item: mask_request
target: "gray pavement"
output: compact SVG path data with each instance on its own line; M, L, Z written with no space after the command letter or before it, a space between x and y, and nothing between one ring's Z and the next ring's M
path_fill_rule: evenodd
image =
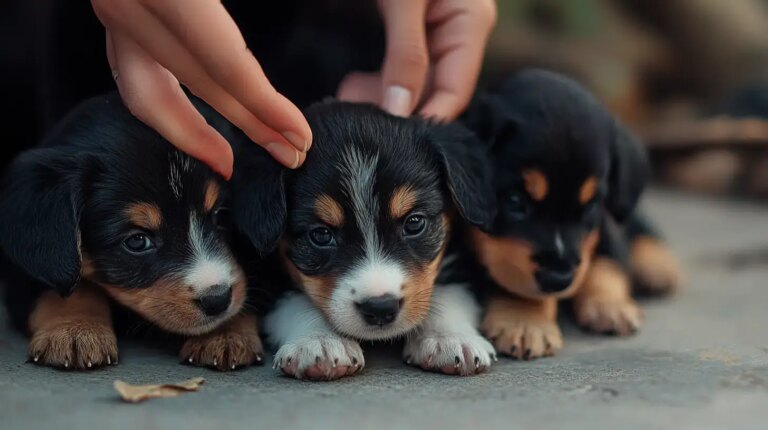
M120 366L86 373L61 372L24 363L25 340L2 325L0 329L0 429L35 428L155 429L160 428L209 429L236 428L275 429L308 428L361 429L580 428L768 429L768 207L703 199L657 190L646 198L646 208L659 222L687 268L687 289L670 300L644 301L647 321L641 333L627 340L585 335L564 320L566 347L557 357L530 362L500 360L488 373L467 379L420 372L401 363L394 345L379 347L367 351L368 368L359 376L330 383L301 382L278 376L269 366L232 373L221 373L179 365L172 351L122 342ZM116 378L135 383L170 382L201 375L208 379L201 392L134 405L119 402L111 385Z

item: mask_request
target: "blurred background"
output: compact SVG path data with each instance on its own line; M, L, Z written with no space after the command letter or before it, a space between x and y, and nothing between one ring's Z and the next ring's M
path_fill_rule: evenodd
M768 199L768 0L498 0L499 22L489 44L481 86L489 86L518 69L533 66L554 69L573 76L592 90L646 142L653 158L657 182L693 192L754 199ZM82 99L114 88L104 52L104 31L91 10L90 2L54 0L6 0L0 3L0 103L3 114L3 165L17 150L35 144L57 120ZM288 0L265 2L224 0L274 85L300 106L333 94L341 78L350 70L373 70L379 67L383 52L383 35L373 1L349 0Z
M768 0L508 0L499 2L499 23L489 46L484 81L490 84L516 68L534 65L555 69L576 77L591 89L646 142L654 160L656 178L659 182L700 193L768 199L768 92Z

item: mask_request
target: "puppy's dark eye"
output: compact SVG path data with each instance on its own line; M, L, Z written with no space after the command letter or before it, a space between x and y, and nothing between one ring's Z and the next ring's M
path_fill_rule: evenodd
M216 209L212 213L212 221L215 226L221 229L228 229L231 225L231 218L229 208L221 207Z
M324 227L319 227L309 231L309 239L315 246L320 247L329 247L335 245L335 239L333 234L328 228Z
M133 253L143 253L155 248L154 242L145 234L141 233L136 233L124 240L123 244L127 250Z
M423 232L426 226L426 220L424 216L420 215L409 215L406 219L403 225L403 232L405 236L416 236Z
M515 221L522 221L528 217L530 209L526 198L519 193L514 192L507 196L505 203L506 214Z

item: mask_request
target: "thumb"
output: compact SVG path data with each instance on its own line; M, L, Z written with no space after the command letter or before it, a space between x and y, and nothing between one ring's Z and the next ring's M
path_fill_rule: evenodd
M386 52L382 72L382 108L394 115L403 116L410 115L419 100L425 84L429 62L429 58L426 41L425 22L426 0L379 0L379 6L384 22L386 34Z

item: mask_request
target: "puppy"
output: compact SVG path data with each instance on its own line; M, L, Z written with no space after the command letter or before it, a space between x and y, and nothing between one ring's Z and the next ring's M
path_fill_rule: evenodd
M481 144L463 127L429 124L421 119L393 117L373 106L327 101L312 106L304 112L313 130L314 142L303 167L285 180L285 199L279 207L270 199L281 192L257 196L252 206L266 204L282 210L271 218L279 221L287 210L288 220L280 250L288 274L299 291L283 296L265 322L266 333L278 349L273 362L286 374L297 378L333 379L358 372L366 365L359 340L389 340L408 335L403 354L411 364L448 373L473 374L490 366L493 348L478 332L480 309L464 285L434 285L450 238L452 218L460 216L472 225L488 210L486 201L475 191L488 176ZM260 231L263 227L255 225L250 229Z
M648 224L634 209L649 176L649 168L643 148L592 95L574 81L550 72L531 70L512 76L496 92L477 97L463 121L490 146L494 175L493 186L483 192L496 201L493 211L488 213L486 228L469 227L467 238L484 273L490 293L482 328L499 352L518 358L529 359L553 354L562 347L561 333L556 321L558 299L573 297L576 317L580 325L595 331L627 335L639 329L643 314L631 296L629 279L624 270L628 236L633 242L632 265L643 287L659 291L673 289L678 282L677 267ZM616 224L630 218L632 229L626 230Z
M242 309L246 296L246 279L228 244L228 191L225 182L206 166L179 151L131 115L115 93L85 101L56 128L42 146L22 153L6 172L0 195L0 246L10 267L4 273L11 312L32 334L27 354L34 363L67 369L87 369L118 363L112 304L127 309L166 332L187 336L180 354L184 363L230 370L263 360L255 317Z

